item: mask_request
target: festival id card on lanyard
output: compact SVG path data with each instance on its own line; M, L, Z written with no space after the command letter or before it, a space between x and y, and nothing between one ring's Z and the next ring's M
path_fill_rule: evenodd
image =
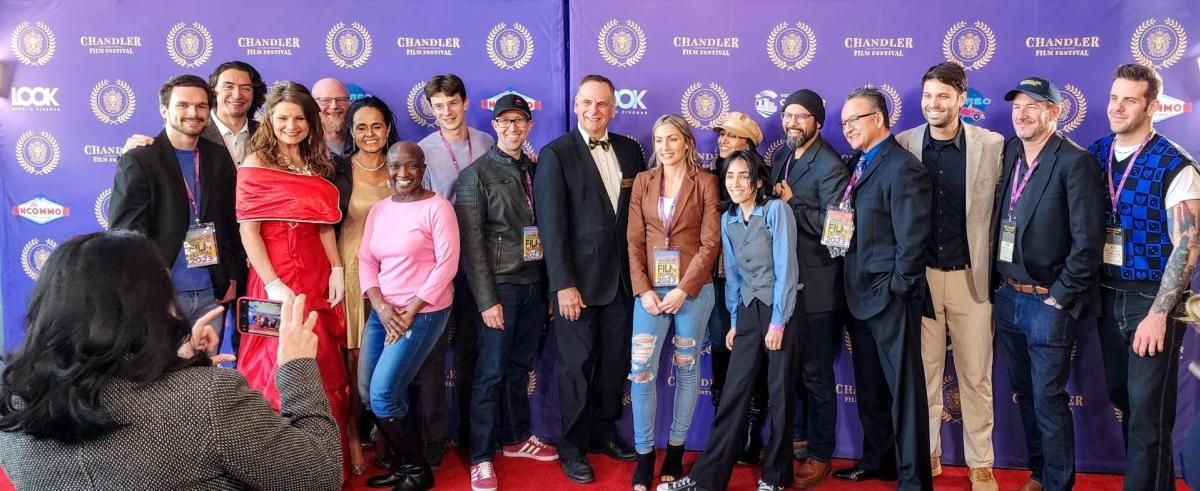
M528 172L523 172L524 176L524 184L526 203L533 224L523 227L522 253L523 261L528 262L542 260L544 257L539 231L536 225L536 217L532 200L532 183L531 178Z
M1001 222L1000 239L997 260L1009 263L1013 263L1017 231L1015 219L1015 208L1039 162L1035 159L1032 164L1026 168L1023 158L1019 157L1015 165L1010 193L1008 212L1005 219ZM1018 182L1018 172L1018 171L1025 168L1024 177Z
M679 285L681 274L681 254L679 248L670 246L670 231L673 226L675 206L677 202L678 195L667 204L667 199L661 195L665 192L665 174L660 181L660 196L658 200L658 212L663 225L665 240L663 246L654 247L653 251L654 265L654 287L673 287Z
M864 171L864 164L860 161L856 166L849 182L838 204L827 208L823 231L820 243L829 248L831 257L840 257L845 255L848 249L854 233L854 212L850 204L850 199L855 188Z
M194 151L194 170L195 181L190 185L185 180L184 184L187 191L189 203L193 213L194 221L187 231L183 245L184 256L187 268L194 268L215 265L219 263L215 229L215 224L210 222L201 223L199 219L200 212L193 188L200 189L199 150Z
M1110 146L1107 161L1107 180L1109 195L1111 202L1111 211L1106 228L1105 241L1102 256L1104 264L1115 266L1124 266L1124 234L1120 219L1119 206L1121 194L1140 154L1155 133L1151 131L1130 157L1119 183L1114 186L1114 179L1115 169L1114 165L1115 139Z

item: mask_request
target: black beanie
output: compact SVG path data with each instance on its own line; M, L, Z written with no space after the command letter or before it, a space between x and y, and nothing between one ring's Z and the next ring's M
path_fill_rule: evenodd
M825 124L825 108L823 100L818 94L811 90L807 89L801 89L788 95L784 103L783 108L793 104L799 104L812 114L821 127L823 128Z

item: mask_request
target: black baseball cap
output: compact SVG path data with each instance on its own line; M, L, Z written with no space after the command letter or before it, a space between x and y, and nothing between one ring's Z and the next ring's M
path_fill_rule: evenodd
M497 117L506 111L515 110L520 112L527 118L532 119L528 101L524 98L514 93L510 93L504 95L495 101L493 112L493 117Z
M1023 93L1038 101L1047 101L1056 104L1062 104L1062 97L1060 92L1056 85L1045 79L1037 77L1029 77L1022 80L1014 89L1007 92L1004 98L1005 101L1012 101L1018 93Z

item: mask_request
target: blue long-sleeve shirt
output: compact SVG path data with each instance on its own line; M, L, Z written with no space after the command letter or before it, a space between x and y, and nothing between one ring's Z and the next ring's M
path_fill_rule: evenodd
M755 299L772 307L770 329L782 330L794 311L796 295L799 287L797 259L794 252L796 247L796 227L794 215L784 203L778 200L770 200L764 205L755 205L748 220L743 220L740 207L735 204L731 209L735 215L723 215L722 228L723 251L726 267L726 304L731 315L732 325L736 327L738 302L748 305Z

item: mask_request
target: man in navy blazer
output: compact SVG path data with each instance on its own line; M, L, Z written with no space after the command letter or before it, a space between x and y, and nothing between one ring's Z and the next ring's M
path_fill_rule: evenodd
M848 143L856 152L850 160L854 172L842 197L842 208L853 209L853 235L846 253L844 287L849 312L848 327L852 343L859 412L864 432L864 458L856 466L834 472L835 478L853 481L899 478L898 490L932 490L926 399L920 344L920 320L923 303L927 245L930 223L931 184L923 164L896 142L890 132L888 111L883 94L876 89L864 87L852 90L844 104L840 124Z
M562 433L559 445L560 463L567 477L576 483L588 483L595 478L584 454L589 451L601 452L619 460L634 460L633 450L618 438L615 422L622 414L622 391L629 368L632 299L626 241L628 206L633 179L646 165L638 143L629 138L608 132L607 126L615 114L615 88L610 80L595 74L582 78L574 103L579 126L541 148L534 183L535 210L554 309L554 325L557 348L556 372L559 387Z

